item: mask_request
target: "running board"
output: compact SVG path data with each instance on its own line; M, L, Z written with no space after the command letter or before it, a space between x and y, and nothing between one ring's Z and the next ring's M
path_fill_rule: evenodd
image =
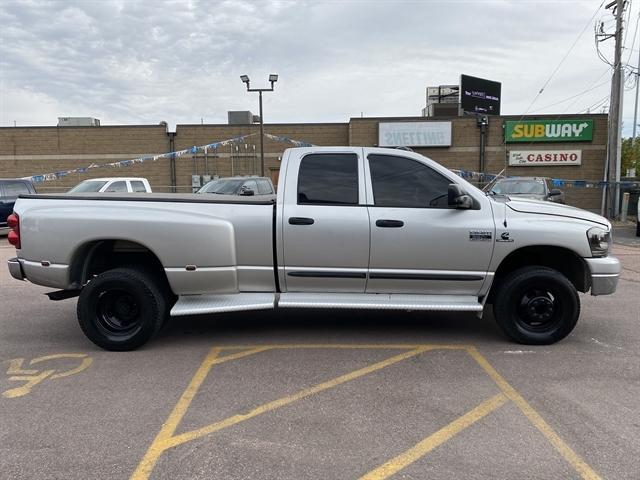
M181 295L172 309L170 315L175 316L196 315L201 314L270 309L275 307L275 293L239 293L235 294L201 295Z
M340 293L282 293L278 302L278 306L284 308L328 308L351 309L417 310L430 311L465 311L480 312L484 309L476 296L449 295L421 295L399 294L362 294Z
M408 310L435 311L455 311L482 312L483 306L475 296L447 295L373 294L341 293L281 293L277 302L275 294L271 293L239 293L235 294L201 295L181 295L171 311L171 316L179 316L257 310L272 309L277 306L283 308L313 308L358 309Z

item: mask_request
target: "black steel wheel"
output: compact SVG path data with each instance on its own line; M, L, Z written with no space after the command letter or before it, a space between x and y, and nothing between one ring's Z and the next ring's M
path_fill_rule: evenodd
M532 266L514 271L498 284L494 305L494 315L498 324L505 334L518 343L529 344L552 344L566 337L576 325L580 311L580 303L577 291L571 282L558 271L546 267Z
M94 343L104 349L118 351L132 350L141 346L153 337L161 327L166 315L166 303L161 289L149 273L131 268L117 268L98 275L84 287L78 301L77 311L79 323L86 336Z

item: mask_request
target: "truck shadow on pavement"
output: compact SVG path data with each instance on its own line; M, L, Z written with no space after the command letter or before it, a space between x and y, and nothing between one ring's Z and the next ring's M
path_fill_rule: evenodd
M327 310L305 309L246 312L171 318L164 329L152 344L196 341L246 343L287 342L390 342L430 342L443 341L459 343L504 342L505 338L496 325L489 307L481 320L473 313L414 312L367 310Z

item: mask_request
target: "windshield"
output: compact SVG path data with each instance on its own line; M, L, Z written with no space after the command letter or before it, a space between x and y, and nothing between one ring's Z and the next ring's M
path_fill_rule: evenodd
M244 179L236 179L232 180L226 179L218 179L208 183L200 189L197 193L204 193L227 194L235 194L244 182Z
M108 182L104 181L94 181L88 180L82 182L71 189L68 193L92 192L97 192Z
M513 180L499 181L491 188L491 192L498 194L528 194L545 195L545 187L542 179L540 180Z

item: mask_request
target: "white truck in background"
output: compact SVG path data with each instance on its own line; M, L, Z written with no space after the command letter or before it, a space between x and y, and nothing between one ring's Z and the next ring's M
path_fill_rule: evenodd
M107 178L98 178L88 179L83 181L71 189L68 193L112 193L117 192L121 193L125 192L132 193L151 193L152 191L149 181L145 178L135 177L111 177Z

